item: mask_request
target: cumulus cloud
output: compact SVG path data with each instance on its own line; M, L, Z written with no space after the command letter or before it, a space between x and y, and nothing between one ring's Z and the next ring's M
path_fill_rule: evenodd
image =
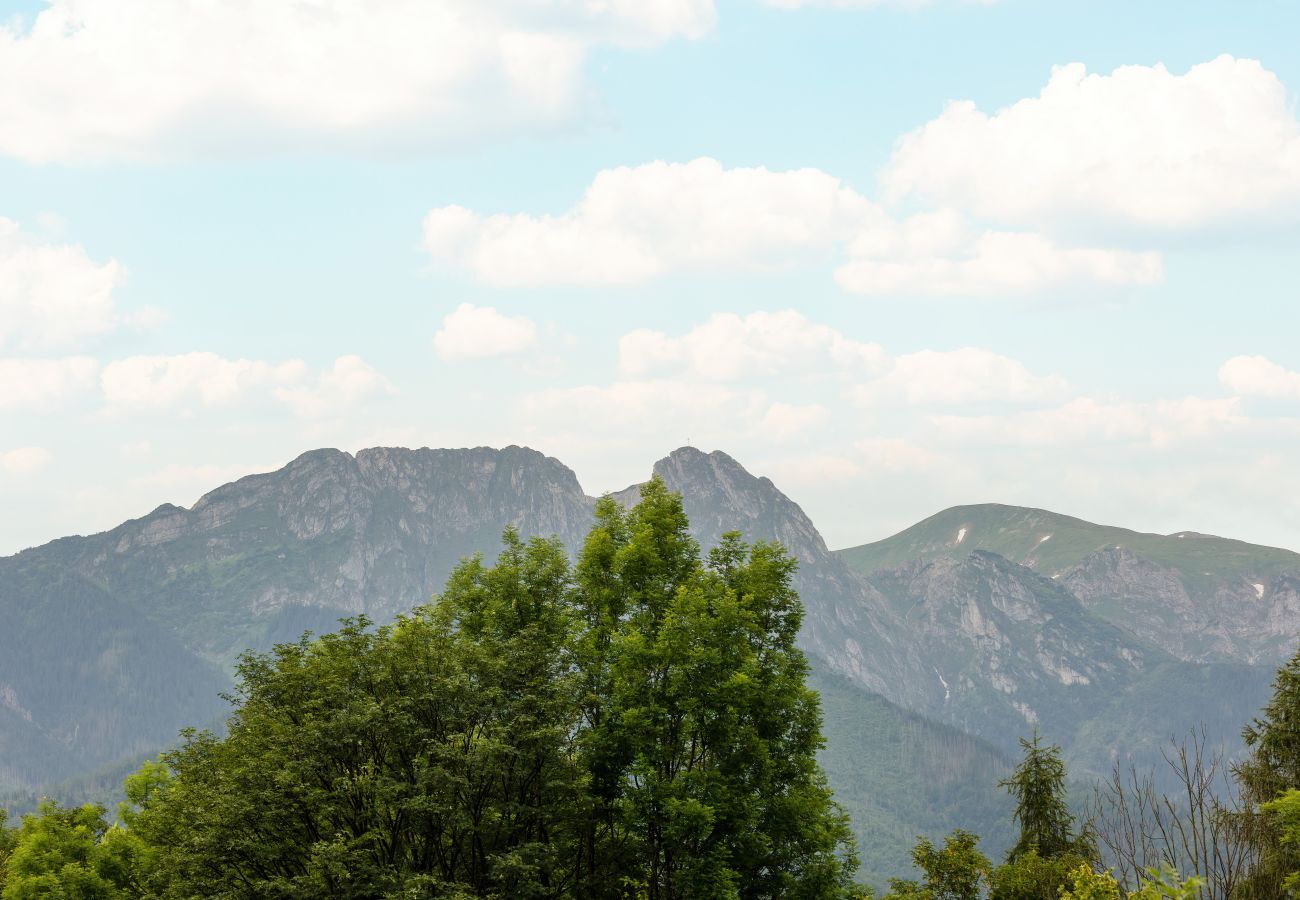
M395 149L435 147L506 133L550 128L572 119L584 101L583 62L595 46L643 47L675 37L697 38L710 31L716 18L712 0L534 0L522 3L491 3L480 0L322 0L310 3L263 3L252 0L124 0L110 5L81 0L51 0L26 32L15 21L0 27L0 83L23 86L0 97L0 152L32 162L147 161L203 154L276 150L286 146Z
M211 352L192 352L178 355L136 356L111 362L101 372L101 385L106 406L112 412L128 412L163 409L189 404L211 407L229 404L252 388L294 381L304 376L305 366L299 360L277 365L249 359L228 359Z
M28 476L36 474L43 470L49 465L53 458L52 454L47 449L33 446L14 449L6 452L0 452L0 471L12 476Z
M1108 75L1089 74L1081 63L1055 67L1042 92L989 115L970 101L952 102L941 115L900 139L881 180L891 203L912 196L999 222L1044 224L1075 218L1167 231L1196 228L1248 217L1300 218L1300 128L1282 82L1257 61L1221 56L1178 75L1161 66L1121 66Z
M917 406L952 405L989 402L1036 403L1060 399L1068 389L1064 379L1056 375L1036 375L1018 360L984 349L970 347L949 351L925 350L892 358L880 344L855 339L825 324L813 322L796 310L759 311L743 316L721 312L679 336L643 329L625 334L619 341L619 375L626 379L665 377L711 383L729 383L772 377L834 377L859 382L848 393L860 403L897 402Z
M393 390L387 380L357 356L339 357L330 369L311 377L305 362L297 359L279 363L245 359L228 359L207 351L165 356L135 356L106 364L100 378L106 412L124 413L228 406L258 390L269 392L298 415L306 417L324 416L339 408L352 405L376 393Z
M1063 247L1041 234L1029 232L980 231L971 229L961 216L949 210L914 215L894 228L878 228L865 231L850 246L851 259L836 271L837 282L849 292L873 295L995 295L1020 294L1049 287L1077 284L1120 286L1158 283L1164 279L1160 254L1087 247Z
M559 215L483 214L455 205L430 210L424 221L425 247L437 263L465 268L486 284L504 287L531 287L560 284L629 284L683 271L776 271L849 257L836 274L845 290L866 294L974 294L1017 293L1076 281L1107 285L1153 283L1162 277L1158 254L1061 246L1034 232L991 232L971 227L960 213L945 209L897 221L839 179L815 168L776 172L761 168L725 168L714 159L700 158L687 163L658 162L598 172L579 204Z
M1291 371L1263 356L1237 356L1226 361L1219 370L1219 378L1222 384L1239 395L1275 399L1300 399L1300 372Z
M1068 389L1065 380L1057 375L1035 375L1020 361L984 349L968 347L950 351L925 350L898 356L884 375L857 388L852 394L861 403L900 401L914 406L955 405L995 402L1025 404L1059 399Z
M835 178L814 168L775 172L759 167L726 169L714 159L700 158L687 163L658 162L599 171L578 205L559 215L498 214L485 216L455 205L429 211L424 224L425 246L435 260L464 266L489 285L528 286L555 284L627 284L674 271L724 268L758 270L780 269L808 259L821 257L879 213L870 202Z
M882 367L886 355L878 344L851 339L827 325L813 323L795 309L776 312L755 312L742 317L731 313L718 314L681 336L672 337L662 332L641 329L621 337L619 344L619 372L627 377L641 377L670 370L694 377L717 381L735 380L742 377L786 375L832 370L856 374L870 373Z
M321 418L343 411L377 395L396 393L395 388L384 376L358 356L350 355L337 358L331 368L307 383L283 386L275 388L275 396L290 407L296 415L306 418Z
M537 327L531 320L522 316L511 317L500 313L493 307L478 307L466 302L444 318L442 326L433 339L435 351L444 360L464 360L518 354L535 346L537 339Z
M17 222L0 217L0 347L8 344L24 350L71 346L109 330L115 323L113 291L123 280L125 272L115 260L97 264L80 245L52 243L21 231ZM23 93L17 89L1 92L7 96Z
M86 355L60 358L44 359L20 358L0 358L0 410L33 409L45 409L62 402L76 393L93 387L98 366L93 358Z

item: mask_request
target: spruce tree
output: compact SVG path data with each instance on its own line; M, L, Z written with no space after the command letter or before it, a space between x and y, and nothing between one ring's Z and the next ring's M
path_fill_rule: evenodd
M1005 862L990 873L990 900L1054 900L1066 885L1073 870L1093 862L1097 855L1090 829L1086 826L1076 834L1074 817L1069 810L1065 766L1058 745L1044 746L1036 729L1029 740L1020 739L1024 755L1011 777L999 783L1016 799L1015 819L1020 827L1020 833Z
M1255 865L1237 893L1243 897L1270 900L1288 895L1284 883L1289 875L1300 869L1300 845L1282 841L1274 820L1260 813L1261 808L1292 790L1300 789L1300 651L1275 674L1272 695L1258 716L1243 731L1243 739L1250 753L1233 771L1241 790L1244 809L1237 822L1242 834L1255 851Z
M1059 745L1044 746L1036 728L1030 740L1019 739L1024 755L1011 777L999 783L1016 799L1014 817L1021 830L1017 841L1008 854L1008 861L1014 861L1032 850L1040 857L1051 858L1080 850L1080 839L1073 834L1074 817L1069 810L1067 798L1066 771Z

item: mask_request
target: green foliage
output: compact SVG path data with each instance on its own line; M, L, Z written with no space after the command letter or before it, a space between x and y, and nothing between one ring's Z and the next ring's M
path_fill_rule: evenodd
M8 860L17 839L17 830L6 827L8 815L4 809L0 807L0 887L2 889L6 875Z
M37 813L26 815L12 840L12 848L3 867L3 900L27 900L31 898L53 898L57 900L115 900L136 895L133 877L138 840L121 829L107 826L103 808L89 804L78 808L66 808L45 800Z
M1066 770L1059 745L1044 746L1036 729L1030 740L1020 739L1024 756L1010 777L1000 783L1016 801L1014 817L1020 828L1019 838L1008 854L1008 862L1014 862L1031 851L1047 861L1064 855L1093 856L1090 839L1086 832L1079 836L1073 834L1074 817L1068 808Z
M1300 790L1288 789L1275 799L1264 804L1259 808L1271 833L1276 836L1277 846L1275 851L1293 857L1300 848ZM1293 896L1300 892L1300 871L1291 871L1284 874L1281 885L1288 895ZM1273 868L1280 869L1287 865L1284 861L1278 860L1273 863Z
M1198 897L1205 884L1205 879L1195 876L1183 879L1172 866L1165 864L1158 868L1149 867L1136 890L1130 892L1125 896L1131 900L1191 900ZM1117 880L1108 872L1096 872L1090 864L1082 863L1070 871L1067 883L1060 893L1060 900L1119 900L1121 893Z
M603 500L577 566L581 615L587 627L579 644L587 691L582 753L592 776L593 815L584 841L590 856L608 859L618 877L596 870L586 890L597 895L613 883L648 897L843 897L856 866L846 819L834 805L814 757L821 744L817 696L805 686L807 663L794 644L802 612L790 581L796 562L776 544L745 545L730 533L702 566L678 498L656 478L643 488L641 502L626 515L611 500Z
M991 874L989 895L992 900L1055 900L1070 883L1072 873L1080 866L1089 866L1089 860L1078 853L1068 852L1051 857L1041 856L1036 847L1031 845L1028 849L1006 863L994 869Z
M1020 829L1019 837L1007 855L1007 861L992 872L990 879L990 897L994 900L1054 900L1068 885L1072 872L1081 865L1087 866L1097 855L1090 831L1086 826L1078 835L1074 830L1075 816L1069 811L1066 767L1058 745L1044 746L1036 729L1030 740L1020 739L1023 756L1011 776L1000 783L1015 800L1014 818Z
M1235 771L1247 799L1256 804L1268 802L1287 789L1300 788L1300 652L1278 670L1273 682L1273 693L1259 716L1243 730L1243 740L1251 752L1249 759L1237 767Z
M1250 752L1249 757L1233 769L1246 807L1239 824L1256 853L1256 863L1239 892L1245 897L1271 898L1283 896L1288 879L1300 869L1300 844L1284 839L1278 828L1284 828L1292 807L1290 792L1300 789L1300 655L1299 651L1289 662L1279 668L1273 683L1273 694L1258 717L1243 730L1243 738ZM1265 812L1275 800L1271 815Z
M1195 876L1183 879L1173 867L1167 864L1158 868L1150 867L1146 870L1147 876L1142 882L1138 890L1127 895L1134 900L1193 900L1198 897L1205 883L1203 878Z
M465 897L825 898L853 896L856 863L845 817L834 804L814 756L821 745L818 697L804 685L807 663L794 645L802 610L790 583L795 561L776 545L747 546L732 534L702 564L678 498L655 479L630 513L606 499L573 572L559 542L505 535L503 551L494 567L471 558L455 570L435 603L376 630L364 619L349 620L338 633L244 657L227 737L187 732L183 746L129 778L122 818L139 843L133 859L145 890L157 897Z
M928 839L920 838L913 851L914 866L924 874L920 882L896 879L892 880L885 900L978 900L984 893L991 871L990 861L977 849L978 835L958 829L946 837L942 849L936 849Z
M1060 892L1060 900L1119 900L1120 896L1119 884L1109 872L1097 872L1089 864L1080 864L1070 871L1065 887Z
M500 562L490 570L473 558L457 569L437 604L374 631L363 618L349 622L338 633L277 648L273 656L246 656L240 667L240 702L225 739L191 733L181 749L166 756L170 779L147 767L127 787L140 807L130 824L153 849L146 881L159 895L253 897L367 897L403 894L435 882L477 895L554 896L566 877L552 832L563 832L582 776L573 761L573 679L568 675L570 622L563 602L569 587L565 554L556 543L537 539L526 545L508 531Z

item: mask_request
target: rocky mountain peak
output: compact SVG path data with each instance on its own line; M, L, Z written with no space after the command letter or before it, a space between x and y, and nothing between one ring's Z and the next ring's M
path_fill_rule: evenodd
M655 464L653 470L669 488L682 494L686 511L697 537L705 547L715 545L725 531L740 530L749 541L761 540L778 541L804 564L835 565L821 535L800 507L777 488L770 479L753 475L730 456L720 451L708 453L690 446L679 448ZM636 498L630 488L619 495L625 501Z

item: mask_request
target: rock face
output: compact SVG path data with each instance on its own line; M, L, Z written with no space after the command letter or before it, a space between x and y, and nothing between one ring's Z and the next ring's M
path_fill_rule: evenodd
M831 553L807 516L768 479L755 477L724 453L682 448L657 464L654 470L670 488L680 491L694 531L707 549L727 530L741 530L749 540L779 540L801 561L795 580L806 609L800 640L817 670L836 673L867 690L944 723L956 725L1014 754L1017 738L1037 726L1065 746L1073 765L1082 772L1108 770L1112 754L1151 755L1171 735L1202 721L1223 742L1235 745L1244 710L1255 708L1264 700L1272 670L1213 659L1200 666L1182 662L1160 645L1082 603L1063 582L973 545L979 542L957 525L945 539L964 549L927 555L868 573L850 568L843 554ZM1034 550L1046 544L1037 536L1027 541L1029 561L1043 557ZM623 503L635 502L635 487L617 495Z
M1038 509L988 504L950 508L882 541L844 550L837 554L855 570L866 575L913 560L959 559L976 550L991 551L1059 581L1093 614L1183 660L1202 663L1243 663L1276 666L1293 654L1300 639L1300 615L1296 586L1300 578L1300 553L1191 532L1159 535L1100 525Z
M656 463L653 470L671 490L680 492L694 534L705 550L717 544L725 531L741 531L747 541L779 541L800 563L794 579L806 611L800 638L802 647L812 655L836 661L831 668L845 673L867 689L898 701L897 680L891 675L908 670L909 647L897 638L886 598L829 551L822 537L803 510L765 477L755 477L731 457L719 451L708 453L686 446ZM635 485L615 495L626 506L635 502L639 493ZM845 645L841 638L845 635L866 635ZM863 647L869 648L870 662L865 657Z
M1142 675L1150 655L1129 635L1088 615L1076 598L1057 584L990 552L976 551L962 560L943 558L876 572L871 582L889 598L900 615L899 629L907 634L917 657L934 665L929 678L919 680L906 698L906 705L983 731L991 724L1007 733L1019 733L1034 725L1060 734L1062 717Z
M707 549L726 531L740 530L748 540L780 540L801 562L795 579L806 609L800 640L815 670L967 731L1006 751L1036 723L1086 770L1107 769L1111 753L1144 751L1133 740L1160 741L1203 720L1228 741L1266 694L1274 657L1293 639L1300 608L1300 567L1287 569L1290 554L1212 538L1145 536L1113 528L1124 540L1097 545L1087 523L1032 509L1007 518L1006 507L958 508L859 552L831 553L807 515L769 480L752 475L726 454L681 448L656 464L654 472L681 493L696 536ZM362 614L382 622L431 598L459 558L477 552L493 556L506 525L528 535L554 535L575 552L590 525L592 504L568 467L533 450L508 449L313 451L274 473L252 476L213 490L188 510L169 505L103 534L63 539L0 561L0 776L0 786L47 783L160 747L183 726L217 722L223 708L218 700L238 653L332 628L340 616ZM625 504L636 501L635 486L616 495ZM1212 575L1189 576L1191 561ZM833 740L843 723L827 722Z
M1294 653L1300 632L1300 578L1285 575L1259 576L1259 582L1246 575L1221 576L1202 574L1190 591L1187 579L1178 570L1152 562L1123 547L1107 547L1089 554L1080 564L1062 575L1059 581L1088 607L1111 621L1121 622L1134 634L1180 658L1193 661L1230 660L1274 665Z
M588 527L591 505L572 472L557 461L522 447L500 449L420 450L375 447L352 455L334 450L308 452L277 472L248 477L209 492L189 510L168 506L102 535L63 541L28 553L54 557L171 628L190 646L217 663L229 663L243 649L293 637L304 628L330 628L339 616L365 614L380 622L430 599L459 559L476 552L492 553L505 526L514 525L524 536L557 534L572 549Z
M571 469L531 449L510 448L455 450L369 449L353 455L330 449L306 453L275 473L251 476L216 489L188 509L168 505L102 534L64 539L0 560L0 613L8 623L0 642L0 783L36 784L84 772L130 754L156 750L186 724L207 725L226 707L216 695L229 686L229 667L241 651L295 639L305 630L330 631L342 616L365 614L380 622L430 599L459 559L475 552L494 553L503 529L512 524L525 536L555 534L574 549L590 524L591 500L584 495Z

